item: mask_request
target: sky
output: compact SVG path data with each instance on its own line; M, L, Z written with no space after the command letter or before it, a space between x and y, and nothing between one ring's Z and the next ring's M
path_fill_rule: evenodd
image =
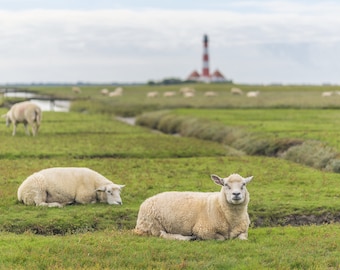
M15 83L75 83L80 82L103 83L142 83L150 81L158 81L168 78L186 79L192 71L196 70L201 74L203 53L203 35L207 34L209 38L209 60L210 73L217 69L228 79L241 84L340 84L340 1L334 0L198 0L22 0L0 0L0 84Z

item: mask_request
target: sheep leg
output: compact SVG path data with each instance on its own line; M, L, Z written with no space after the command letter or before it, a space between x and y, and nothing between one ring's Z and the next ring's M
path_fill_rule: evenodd
M35 206L40 206L57 207L63 207L63 205L57 202L52 202L48 203L47 200L47 191L41 190L36 192L34 198L34 203L37 205Z
M25 131L27 135L30 135L29 128L28 130L27 123L24 123L24 125Z
M35 125L32 125L32 131L34 137L38 132L39 127L36 123Z
M55 202L50 203L42 202L36 205L38 206L42 206L55 207L59 207L59 208L63 207L63 205L59 203Z
M248 238L248 233L242 233L238 235L238 239L243 240L247 240Z
M166 232L161 230L160 233L160 237L165 238L163 239L180 240L187 241L196 240L196 236L184 236L180 234L174 234L166 233Z
M15 136L16 132L16 128L17 124L16 122L13 122L13 129L12 136Z

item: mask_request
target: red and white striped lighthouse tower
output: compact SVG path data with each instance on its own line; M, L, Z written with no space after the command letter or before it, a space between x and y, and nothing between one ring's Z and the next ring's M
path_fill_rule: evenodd
M209 63L208 46L208 37L205 33L203 40L203 64L202 75L202 79L206 81L210 79L209 68Z

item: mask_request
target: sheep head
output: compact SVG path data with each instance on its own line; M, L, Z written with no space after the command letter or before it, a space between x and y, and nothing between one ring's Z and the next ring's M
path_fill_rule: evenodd
M108 184L107 184L96 189L96 192L99 192L100 196L99 195L99 200L102 202L106 202L109 204L117 204L122 205L122 201L120 195L121 189L126 185Z
M248 193L246 188L246 184L250 182L252 180L253 176L252 176L245 178L237 174L232 174L228 177L226 178L222 178L218 176L213 174L212 176L211 174L211 179L218 185L222 186L223 191L225 195L227 202L231 204L242 204L247 199L247 195Z
M1 117L6 119L6 126L9 127L11 123L11 118L10 120L9 112L1 116Z

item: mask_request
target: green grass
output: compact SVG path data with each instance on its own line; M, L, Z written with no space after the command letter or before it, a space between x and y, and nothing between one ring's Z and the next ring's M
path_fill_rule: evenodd
M299 118L303 124L308 122L300 110L288 109L281 112L291 112L288 122L284 116L277 120L280 110L272 109L279 100L274 94L287 91L285 95L303 97L299 93L305 91L311 94L308 106L321 108L320 93L326 88L318 87L267 87L260 87L265 99L253 100L246 104L247 97L231 96L227 85L197 85L197 91L201 94L207 89L219 91L222 95L217 99L199 98L195 101L178 97L170 101L161 99L149 101L144 96L150 87L127 87L121 99L109 99L98 94L101 87L84 87L81 95L72 94L69 88L58 88L38 89L57 95L81 99L73 112L69 113L44 112L41 130L37 137L27 137L21 125L17 128L17 136L11 137L11 130L0 124L0 137L1 141L0 164L0 269L340 269L339 222L340 194L338 174L316 169L286 160L263 156L249 156L225 146L221 143L189 137L172 136L154 132L139 126L130 126L116 120L113 114L120 111L127 115L155 108L205 107L229 107L232 99L239 99L241 106L265 106L266 110L247 109L249 116L238 110L190 110L194 115L186 115L187 110L177 110L178 115L197 118L207 122L200 131L203 136L207 131L215 135L219 129L211 129L211 120L221 126L229 125L229 120L244 119L238 127L256 133L261 131L261 115L265 121L263 134L280 137L284 131L290 137L292 128L300 128L292 122ZM226 176L235 172L247 177L253 175L254 179L248 186L251 198L248 210L251 218L248 241L199 241L189 242L167 241L161 238L136 236L131 231L135 225L139 205L147 198L157 193L169 190L218 191L219 187L210 180L210 173ZM116 183L126 185L121 194L123 206L112 206L105 204L75 205L55 209L21 205L16 198L17 189L25 178L35 172L44 168L59 166L84 166L94 169ZM320 138L324 139L323 129L334 130L338 127L327 126L328 115L319 109L321 120L317 120L319 110L309 108L311 123L315 116L315 130L320 129ZM176 126L166 125L172 119L168 118L157 123L172 132ZM332 223L319 226L282 226L291 224L314 223ZM178 86L159 87L159 91L178 88ZM240 116L224 116L238 111ZM281 130L276 121L282 121ZM334 139L336 132L328 135ZM3 107L0 113L7 112Z
M106 88L112 91L117 87L112 85L90 86L81 86L82 94L72 94L71 87L67 86L54 87L44 86L29 87L29 89L58 97L68 98L75 100L72 110L79 111L104 112L109 112L127 116L136 115L146 111L152 111L164 109L189 108L221 108L225 109L236 108L311 108L315 109L319 108L340 108L340 95L334 95L329 98L320 97L323 91L335 91L339 89L338 86L276 86L217 84L203 84L156 86L149 86L145 85L137 86L123 86L124 89L122 97L110 97L101 95L99 90ZM231 94L230 89L235 86L241 88L245 93L254 90L260 90L260 95L256 98L248 98L245 94L241 96L236 96ZM196 89L195 97L191 98L185 98L179 93L179 89L185 86L190 86ZM167 91L174 91L177 93L175 97L167 98L163 97L163 93ZM159 92L159 97L155 98L147 98L147 93L151 91L155 91ZM214 91L219 95L215 97L204 97L205 91Z
M256 229L250 231L250 237L248 241L241 241L237 240L220 242L216 241L206 241L186 242L172 241L151 237L137 237L129 231L118 231L114 230L90 233L62 236L38 236L30 234L18 235L6 233L0 234L0 269L321 269L339 269L340 247L339 243L340 231L337 225L322 226L267 228Z

